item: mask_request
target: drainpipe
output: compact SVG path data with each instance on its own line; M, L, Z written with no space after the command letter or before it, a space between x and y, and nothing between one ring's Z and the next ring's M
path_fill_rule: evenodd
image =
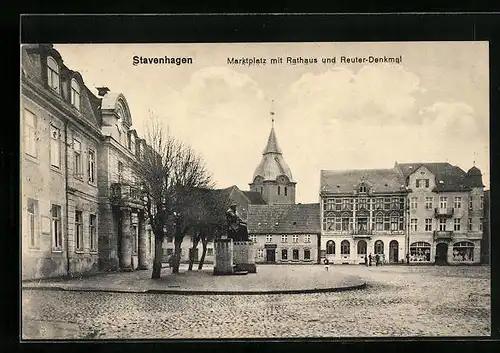
M68 222L69 218L69 212L68 208L69 204L68 193L69 186L68 179L68 149L69 151L68 144L68 124L65 120L65 177L66 193L65 191L66 205L65 209L66 217L66 244L66 249L67 271L67 275L70 276L70 267L69 244L69 226Z

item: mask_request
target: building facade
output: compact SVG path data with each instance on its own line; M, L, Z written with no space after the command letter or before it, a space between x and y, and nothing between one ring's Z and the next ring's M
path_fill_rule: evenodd
M334 171L322 171L320 199L322 204L321 213L322 230L321 235L321 257L329 260L334 263L349 264L363 263L366 255L379 254L388 263L398 263L406 260L411 263L428 264L470 264L480 262L484 220L484 196L481 171L474 166L467 172L448 163L416 163L400 164L396 163L393 169Z
M134 217L132 211L129 224L126 217L120 216L121 222L116 221L112 208L106 205L115 202L121 206L122 200L110 195L111 183L115 181L109 174L116 175L113 162L119 157L127 161L127 167L137 162L132 153L116 147L117 136L109 125L113 115L123 127L125 144L136 134L130 129L131 119L125 98L119 94L116 98L95 96L86 86L81 74L66 67L60 54L50 45L37 45L22 45L21 52L21 185L22 225L21 229L22 263L22 280L67 275L73 276L111 269L138 267L141 251L147 253L142 257L145 268L153 255L154 245L149 253L147 232L138 233L144 236L136 241L139 245L138 258L134 263L133 252L125 249L133 248L133 238L125 236L130 241L120 248L121 236L120 230L113 224L120 224L123 235L134 231ZM116 260L119 254L124 255L123 266L107 266ZM136 214L140 214L141 202L137 202ZM145 222L137 222L139 230Z
M250 205L248 216L248 228L250 240L253 240L256 250L256 263L285 263L289 264L300 263L318 263L319 259L320 227L320 213L319 204L298 204Z
M321 203L321 258L325 259L334 264L355 264L364 263L366 256L378 254L387 263L398 263L404 258L405 238L405 224L406 190L402 176L394 169L375 169L370 170L321 171L320 183L321 191L320 195Z
M481 259L481 240L483 236L484 210L484 195L481 171L474 166L467 172L456 166L446 163L418 163L400 164L396 163L395 168L405 177L405 184L409 190L408 197L409 210L408 214L409 234L408 250L410 263L435 263L440 264L479 263Z
M481 245L481 249L482 263L485 264L490 264L490 246L491 242L490 219L490 190L484 190L484 201L483 236Z

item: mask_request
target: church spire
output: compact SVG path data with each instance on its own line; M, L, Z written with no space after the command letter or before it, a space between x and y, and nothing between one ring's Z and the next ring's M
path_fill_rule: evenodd
M274 109L272 108L270 112L271 118L271 122L272 124L270 133L268 139L267 144L263 152L263 154L275 153L282 154L282 152L278 144L274 128ZM274 103L274 100L271 102Z

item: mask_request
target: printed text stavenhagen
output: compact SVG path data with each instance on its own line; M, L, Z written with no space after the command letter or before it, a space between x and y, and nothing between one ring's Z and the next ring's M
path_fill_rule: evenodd
M167 57L166 55L163 57L144 57L135 55L137 56L133 56L133 65L135 66L139 65L158 64L174 64L178 66L184 64L192 64L194 60L190 57Z

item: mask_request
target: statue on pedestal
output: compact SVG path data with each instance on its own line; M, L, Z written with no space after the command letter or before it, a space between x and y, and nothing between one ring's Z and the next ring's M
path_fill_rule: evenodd
M237 213L236 208L237 205L233 203L227 211L226 210L227 230L228 237L234 241L249 241L248 234L247 226L246 224Z

